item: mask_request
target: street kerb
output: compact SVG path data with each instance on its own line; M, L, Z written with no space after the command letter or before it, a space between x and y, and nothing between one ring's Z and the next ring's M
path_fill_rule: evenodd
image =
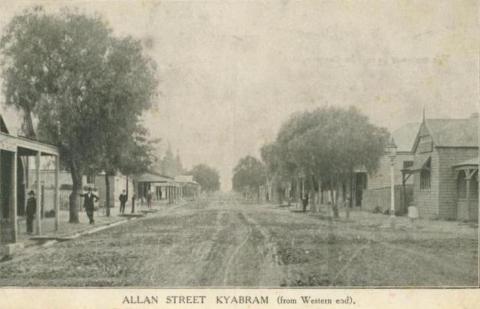
M132 220L143 219L165 215L178 208L186 204L187 203L180 203L168 208L163 212L155 211L146 212L139 216L132 216L122 220L108 223L98 226L94 226L80 232L76 232L69 235L45 235L32 237L33 240L39 241L34 245L26 247L23 243L17 243L13 249L11 246L5 246L1 252L2 258L0 263L4 265L7 263L14 261L18 261L31 255L38 251L39 249L52 246L58 243L76 239L82 236L89 235L121 225L131 221Z

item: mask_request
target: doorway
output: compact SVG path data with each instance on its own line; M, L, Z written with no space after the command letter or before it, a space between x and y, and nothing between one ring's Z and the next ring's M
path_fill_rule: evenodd
M367 187L367 183L368 179L367 174L368 173L362 172L355 174L355 206L357 207L362 207L363 191L368 188Z

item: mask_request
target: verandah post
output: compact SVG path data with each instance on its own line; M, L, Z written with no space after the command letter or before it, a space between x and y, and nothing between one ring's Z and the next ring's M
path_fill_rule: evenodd
M40 195L41 191L40 176L40 171L41 153L39 150L36 155L36 162L35 166L36 170L36 218L36 234L39 235L41 234L41 203Z
M54 201L55 221L55 231L57 231L59 226L59 160L60 162L58 154L56 157L55 155L55 172L54 193Z

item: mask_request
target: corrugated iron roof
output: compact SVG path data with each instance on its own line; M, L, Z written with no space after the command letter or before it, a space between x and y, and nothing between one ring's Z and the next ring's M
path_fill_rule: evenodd
M174 181L172 178L161 175L156 174L152 173L143 173L145 174L138 175L134 177L135 181L138 182L142 182L161 183L173 183Z
M435 146L444 147L478 147L478 118L469 118L467 119L426 119L425 124L433 139Z

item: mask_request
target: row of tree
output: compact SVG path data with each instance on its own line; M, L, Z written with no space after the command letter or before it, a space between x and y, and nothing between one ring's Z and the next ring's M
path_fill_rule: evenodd
M32 118L38 120L38 138L59 146L62 166L70 171L73 183L73 189L70 199L70 222L78 223L79 194L82 190L82 175L104 171L106 183L109 191L108 176L120 171L127 176L147 170L154 160L154 146L141 122L142 113L150 108L156 96L157 79L154 62L144 53L141 42L129 36L121 37L115 36L105 21L98 15L87 15L65 9L57 13L48 13L39 6L15 16L7 26L0 41L3 88L7 104L23 111L28 127L33 128ZM107 206L110 195L107 190Z
M378 127L370 123L368 118L353 107L346 109L334 107L323 107L314 110L294 114L282 125L274 142L264 145L260 150L263 163L254 158L248 157L241 160L234 171L233 184L235 190L240 191L247 186L257 186L261 183L268 187L273 187L280 201L285 198L292 198L284 192L296 192L296 197L300 198L300 185L302 185L307 194L319 204L325 191L329 193L334 216L338 218L338 207L339 187L348 188L342 192L348 191L352 192L352 180L355 168L361 168L371 173L378 167L379 159L384 153L385 146L388 141L389 135L386 129ZM254 167L247 172L246 166Z
M232 185L232 189L243 194L245 198L251 199L255 198L259 199L261 193L260 189L263 184L264 186L267 179L265 165L261 161L256 158L252 156L247 156L240 159L233 171Z
M220 178L219 174L217 170L205 164L199 164L195 166L189 171L185 174L193 176L193 180L200 184L202 191L209 192L214 192L220 190Z

